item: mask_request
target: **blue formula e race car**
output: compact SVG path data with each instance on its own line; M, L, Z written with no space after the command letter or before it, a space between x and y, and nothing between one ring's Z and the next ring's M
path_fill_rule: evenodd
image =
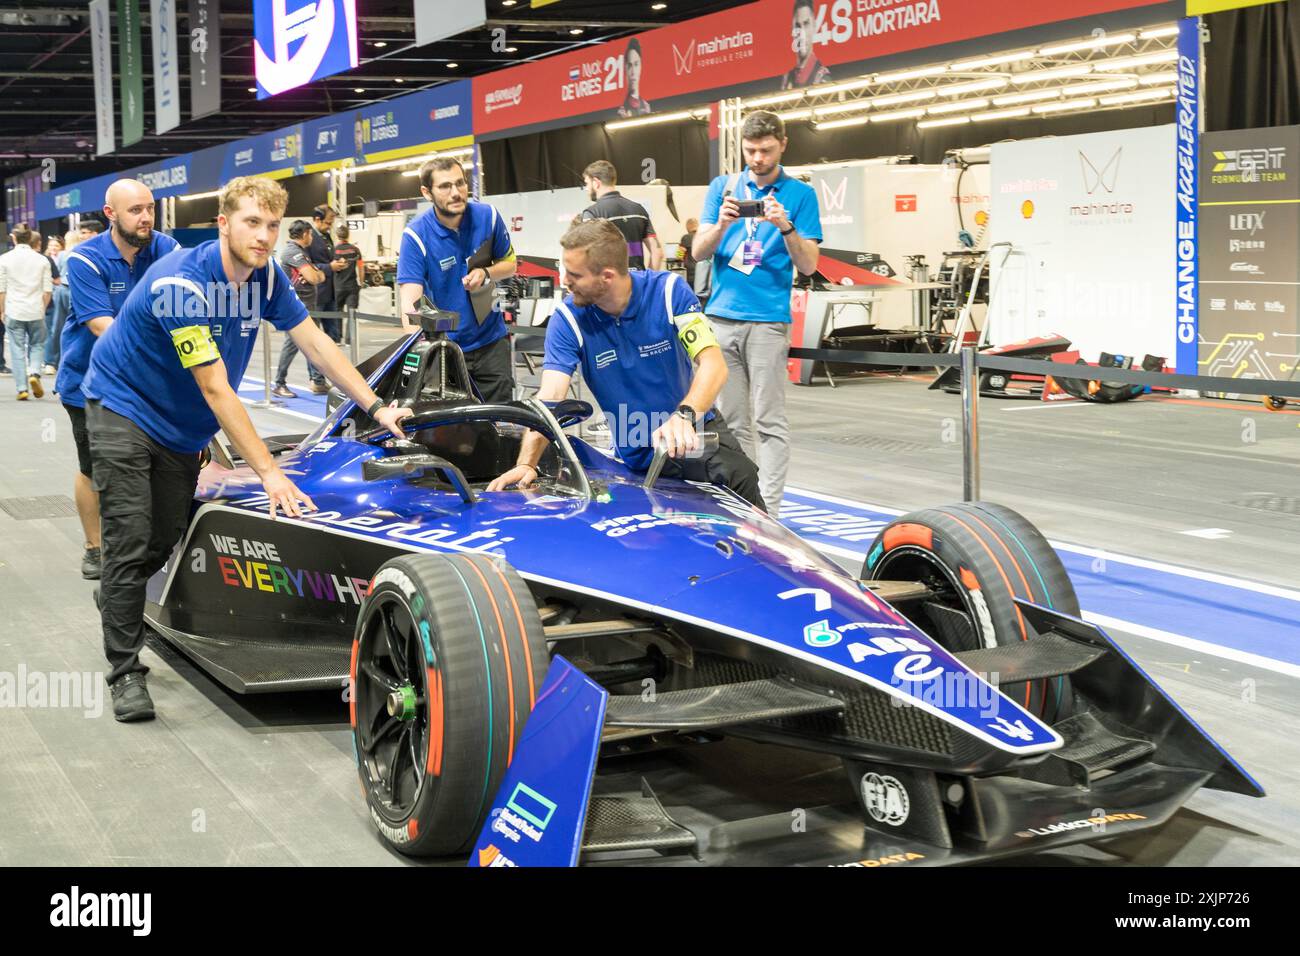
M1262 797L1259 786L1099 629L1082 621L1070 581L1049 544L1024 518L996 504L968 503L920 511L893 521L874 542L859 578L840 569L770 517L720 487L636 473L566 431L592 412L584 402L482 404L471 391L462 355L433 322L359 367L380 396L412 407L405 440L395 439L341 398L315 433L271 442L284 467L318 507L300 519L271 519L257 477L217 442L203 474L188 531L150 588L146 617L155 630L228 688L246 694L345 687L368 812L381 839L408 856L469 857L470 865L675 864L927 865L978 861L1158 827L1202 786ZM538 484L525 491L487 492L486 484L512 466L529 429L549 438Z

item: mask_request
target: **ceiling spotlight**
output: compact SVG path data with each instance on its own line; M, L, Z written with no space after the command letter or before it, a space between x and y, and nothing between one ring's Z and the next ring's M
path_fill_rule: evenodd
M658 2L651 4L651 9L654 11L661 11L667 8L667 3L663 2Z
M354 88L354 92L359 94L365 92L365 88Z
M504 48L504 52L511 53L517 52L519 48L512 46Z
M404 83L404 79L399 77L398 78L394 78L394 82L399 83L399 84Z
M569 34L575 36L582 35L584 32L583 28L573 28L569 30Z
M384 48L388 45L386 41L377 41L373 43L373 47L380 48Z
M505 7L511 7L516 4L516 0L502 0L502 5Z
M257 88L255 87L250 87L246 90L251 93L255 93L257 92Z
M446 68L453 69L458 68L459 64L456 62L450 62L446 64Z

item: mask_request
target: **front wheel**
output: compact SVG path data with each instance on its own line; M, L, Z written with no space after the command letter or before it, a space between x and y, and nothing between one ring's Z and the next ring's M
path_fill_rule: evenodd
M881 532L870 549L862 573L863 579L920 581L928 586L933 596L908 613L915 624L953 653L1029 640L1029 626L1013 599L1027 600L1075 617L1081 610L1069 576L1053 548L1032 524L1013 510L985 501L921 510L896 519ZM1072 701L1068 680L1062 677L1000 688L1031 712L1052 720L1069 715Z
M398 557L381 566L359 614L352 651L350 715L360 777L372 820L387 843L408 856L435 856L467 853L478 834L534 704L549 662L544 632L531 594L513 569L483 554L428 555Z

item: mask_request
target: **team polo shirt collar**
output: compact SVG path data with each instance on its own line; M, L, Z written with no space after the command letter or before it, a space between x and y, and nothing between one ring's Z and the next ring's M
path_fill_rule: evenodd
M778 165L778 175L769 186L760 186L756 183L752 171L747 166L741 180L748 184L749 189L765 195L769 193L774 193L782 183L790 178L785 172L783 165Z
M621 314L617 316L612 316L593 304L592 311L607 321L614 322L634 321L641 313L645 293L646 273L640 270L628 272L632 283L631 292L628 302Z
M446 225L439 216L436 207L431 210L430 224L440 238L457 239L467 225L472 225L471 214L472 206L467 202L465 211L461 217L460 227L454 229Z
M221 243L218 239L207 252L205 256L205 268L209 277L215 282L224 283L228 281L224 268L221 252ZM250 277L250 282L256 275L258 270L254 270Z
M129 269L135 268L138 263L145 262L151 263L157 258L156 254L158 237L163 234L155 230L151 230L150 242L145 246L137 250L136 257L129 264L112 237L112 223L103 235L107 236L106 249L104 253L106 259L115 260L124 264Z

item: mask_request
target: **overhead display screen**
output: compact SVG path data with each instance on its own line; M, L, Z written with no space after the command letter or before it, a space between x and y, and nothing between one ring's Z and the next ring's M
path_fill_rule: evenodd
M356 0L254 0L254 49L257 98L264 99L322 78L352 69L358 66Z

